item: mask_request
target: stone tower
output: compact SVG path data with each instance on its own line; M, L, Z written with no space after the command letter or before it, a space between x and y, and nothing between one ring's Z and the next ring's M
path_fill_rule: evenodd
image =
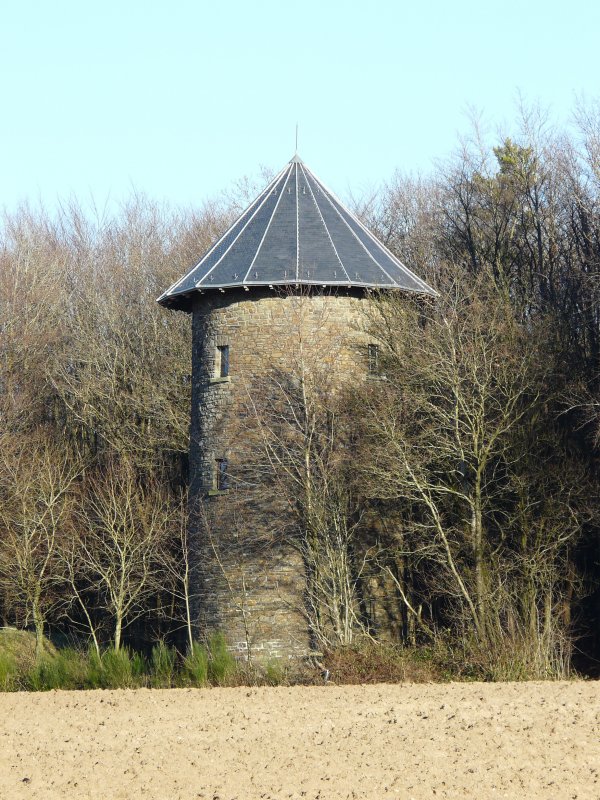
M311 639L303 607L305 600L305 570L302 558L276 530L285 531L284 511L254 534L243 525L244 508L236 503L236 471L244 457L248 412L260 377L276 369L281 375L291 368L301 342L303 358L321 359L337 384L363 379L377 353L364 330L363 308L369 289L384 289L431 295L435 292L391 254L295 155L187 275L171 286L158 300L165 308L191 312L193 331L191 435L190 557L194 578L194 611L200 630L223 630L231 647L242 654L265 657L303 655L311 649ZM255 501L244 499L247 508L261 503L258 490Z

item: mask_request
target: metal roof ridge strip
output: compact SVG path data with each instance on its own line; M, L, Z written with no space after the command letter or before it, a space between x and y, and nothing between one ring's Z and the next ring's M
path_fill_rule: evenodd
M378 248L383 249L402 270L406 271L415 281L423 286L427 293L431 293L436 297L438 293L403 263L387 248L374 235L361 221L358 217L349 210L336 194L314 175L308 166L303 164L307 171L316 183L322 186L326 193L334 199L348 215L354 218L359 225L372 241L376 244ZM375 262L384 273L390 277L394 285L398 285L396 281L388 275L384 268L371 256ZM367 249L348 225L349 229L365 250ZM347 226L346 221L341 216L330 200L330 203Z
M398 267L406 273L426 290L426 293L435 295L439 294L435 290L408 267L372 233L356 215L350 215L355 219L359 226L378 248L381 250L396 263ZM338 198L334 197L346 213L351 214L351 213Z
M299 281L300 248L300 235L299 230L300 226L299 211L298 178L298 163L296 160L294 163L295 170L296 190L295 196L296 204L296 283L300 282Z
M225 252L228 252L235 242L269 195L269 192L277 182L286 170L286 166L275 175L265 188L236 218L222 235L218 237L214 243L198 262L182 276L179 280L175 282L157 298L157 302L167 298L173 294L179 285L192 276L195 271L198 270L219 245L222 240L230 233L244 216L248 213L248 219L246 223L231 243ZM193 288L185 290L182 294L193 291ZM220 263L221 259L214 266ZM195 282L196 289L198 284Z
M261 250L282 198L291 173L291 162L281 171L287 170L288 172L284 181L282 190L280 193L270 218L266 226L262 237L256 252L253 257L250 265L240 285L245 285L248 278Z
M200 286L206 279L222 261L245 231L256 215L262 207L278 183L283 178L287 168L287 164L268 185L265 189L257 198L257 200L262 198L261 202L257 204L252 214L248 218L246 222L240 230L238 234L211 269L207 271L201 280L196 283L196 287ZM214 247L202 259L203 262L214 248ZM252 202L249 208L254 204ZM242 214L238 220L244 215Z
M322 223L339 263L349 282L352 282L349 274L345 268L334 242L330 232L326 224L317 200L304 169L305 165L301 161L301 169L312 197Z
M328 203L366 254L376 265L379 270L390 280L392 285L399 286L398 282L390 275L369 250L355 233L342 214L341 214L329 195L331 194L334 199L337 200L329 190L322 184L321 185L325 190L324 195ZM307 167L308 172L318 185L319 181ZM340 204L351 217L355 216L340 203Z
M229 235L245 216L251 219L256 211L252 208L258 203L269 187L266 187L238 217L234 219L230 226L222 235L218 237L214 243L195 265L190 269L177 281L170 286L158 299L158 301L179 294L186 294L197 288L197 282L194 280L194 286L177 293L175 291L180 285L192 277L194 273L202 267L202 266L220 244ZM239 234L233 240L231 244L233 245L239 236ZM277 179L275 177L271 183Z

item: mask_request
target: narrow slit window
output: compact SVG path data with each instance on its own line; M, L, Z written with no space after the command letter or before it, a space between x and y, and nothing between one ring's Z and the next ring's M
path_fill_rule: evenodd
M224 378L229 376L229 345L218 345L217 351L216 377Z
M380 366L379 351L379 346L375 344L368 344L368 368L369 374L375 375L379 373Z
M215 470L215 487L217 491L224 491L230 488L228 469L229 467L228 459L222 458L216 459Z

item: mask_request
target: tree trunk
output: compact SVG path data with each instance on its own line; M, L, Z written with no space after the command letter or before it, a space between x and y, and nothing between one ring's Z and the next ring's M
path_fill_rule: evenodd
M487 629L487 621L486 616L487 612L485 571L483 537L481 482L481 478L478 473L475 483L471 519L471 530L472 548L474 560L477 618L475 622L479 637L483 639L486 635Z
M115 651L119 651L121 647L122 635L122 621L123 623L121 612L117 611L115 622L114 639L114 647Z
M35 648L35 657L37 661L43 656L44 636L44 619L39 606L39 597L36 596L33 603L32 612L35 630L36 643Z

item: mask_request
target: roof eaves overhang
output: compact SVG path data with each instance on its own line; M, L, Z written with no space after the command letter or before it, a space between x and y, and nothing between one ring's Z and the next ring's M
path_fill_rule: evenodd
M261 288L266 289L285 288L294 289L302 286L326 289L359 289L375 293L381 290L400 292L412 295L427 296L434 299L439 297L439 293L429 287L429 291L401 286L395 283L374 285L367 282L355 281L328 281L308 280L304 279L296 281L246 282L242 284L238 283L201 285L194 290L171 294L165 293L156 300L160 305L170 310L180 310L190 312L196 296L208 293L238 290L248 291Z

